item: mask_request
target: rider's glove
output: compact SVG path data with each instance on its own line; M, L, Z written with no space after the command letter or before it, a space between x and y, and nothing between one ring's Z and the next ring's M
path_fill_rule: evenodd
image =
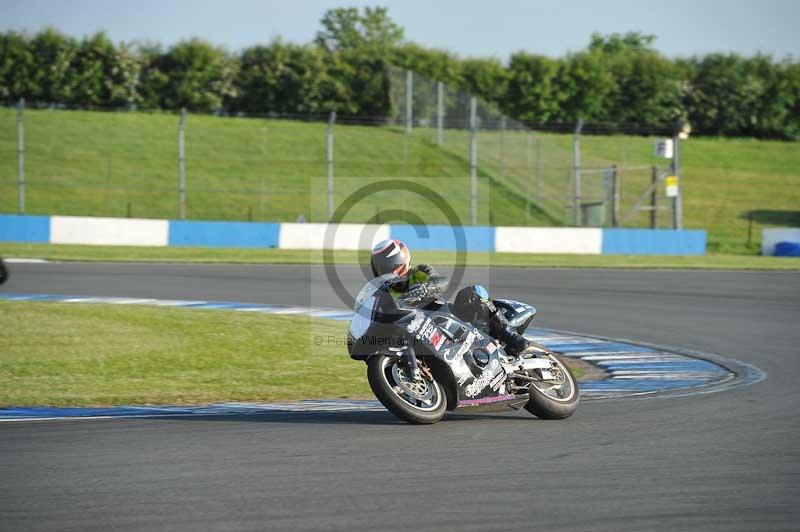
M429 293L428 285L424 284L417 284L412 287L407 291L405 296L409 300L416 301L420 301L427 297Z

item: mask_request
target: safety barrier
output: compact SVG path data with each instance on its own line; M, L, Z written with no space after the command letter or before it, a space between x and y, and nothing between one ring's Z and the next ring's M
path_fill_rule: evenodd
M762 230L762 255L771 255L775 254L775 248L778 243L783 242L793 242L800 243L800 228L778 227L780 228L766 228Z
M333 226L316 223L286 223L156 220L146 219L0 215L0 241L25 242L150 246L245 247L292 249L324 249L327 237L334 249L370 249L376 242L389 238L403 239L412 249L455 251L463 241L467 251L523 252L536 253L704 255L706 250L706 230L669 230L531 227L495 227L431 225L427 226L344 224Z

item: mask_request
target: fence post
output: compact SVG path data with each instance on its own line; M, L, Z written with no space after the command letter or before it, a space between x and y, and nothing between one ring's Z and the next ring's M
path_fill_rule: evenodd
M541 152L541 139L537 136L535 140L536 150L536 159L535 174L536 178L535 185L535 199L537 206L541 207L541 181L542 177Z
M532 168L532 134L528 130L526 138L527 145L526 150L527 174L528 178L526 182L526 218L530 219L531 195L531 183L534 178Z
M471 189L470 196L470 217L472 225L477 225L477 102L475 97L470 97L470 185Z
M651 170L651 182L652 188L650 202L650 225L651 229L656 229L658 224L657 215L657 193L658 171L656 166L653 166Z
M25 101L22 97L19 101L17 111L17 142L18 176L18 196L19 204L18 206L19 214L25 214L26 202L24 151L24 111Z
M620 200L619 173L617 165L615 163L612 167L611 193L612 205L611 213L612 215L612 227L617 227L619 223L619 210Z
M581 206L581 172L580 149L580 135L583 125L583 119L578 119L574 132L573 141L573 163L574 185L574 196L573 200L574 218L575 226L579 227L582 225Z
M185 169L185 128L186 108L181 108L178 127L178 180L179 206L179 219L185 219L186 211Z
M410 70L406 70L406 118L405 116L406 123L406 132L411 134L413 127L412 123L413 117L413 72Z
M500 131L500 145L499 149L500 153L499 162L499 175L501 179L504 178L505 164L505 143L506 121L506 115L501 116Z
M673 139L673 149L672 170L673 174L676 178L678 186L678 194L674 197L673 218L673 225L674 229L682 229L682 188L680 176L680 136L678 132L676 132Z
M327 154L326 158L327 162L327 204L328 222L332 219L334 211L334 134L333 129L336 118L336 111L330 111L327 133Z
M442 145L443 143L443 134L444 112L444 83L440 81L437 84L437 144Z

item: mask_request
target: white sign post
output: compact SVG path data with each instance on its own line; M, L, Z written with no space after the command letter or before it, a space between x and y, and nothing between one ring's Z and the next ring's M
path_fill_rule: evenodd
M673 139L657 139L655 142L655 156L663 158L672 159L673 157Z
M672 175L666 177L665 181L666 187L666 196L674 198L678 196L679 191L678 184L678 180L676 176Z

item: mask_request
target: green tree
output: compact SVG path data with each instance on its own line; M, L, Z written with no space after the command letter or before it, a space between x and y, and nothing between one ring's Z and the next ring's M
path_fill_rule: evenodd
M607 70L601 53L595 52L582 52L568 56L561 64L555 81L556 91L560 95L561 99L558 112L554 117L557 122L573 122L580 118L588 122L607 122L609 118L608 113L608 97L614 88L614 80L612 74Z
M469 92L489 102L499 105L503 102L509 80L509 73L499 60L492 58L470 58L461 62L461 74L464 86Z
M0 35L0 101L17 100L24 97L30 98L38 90L35 84L36 72L36 61L27 38L21 33L11 31Z
M237 93L234 81L238 68L238 62L223 50L197 38L175 44L163 55L151 56L145 67L144 81L149 85L142 90L148 105L153 103L153 94L158 94L158 107L170 109L185 107L190 110L207 112L220 110L224 100L235 98Z
M690 122L697 133L715 135L762 135L771 129L775 129L775 121L784 122L786 107L790 105L791 96L784 94L789 85L782 90L778 79L771 79L773 67L767 58L758 56L748 60L735 54L712 54L693 61L689 89L686 100Z
M37 33L30 43L30 49L35 61L34 75L29 96L31 100L44 103L61 103L69 101L71 97L71 90L68 80L71 75L72 63L78 47L77 42L52 28L47 28Z
M254 46L243 51L240 61L240 68L236 80L239 95L229 101L232 110L253 113L277 112L282 113L320 113L332 110L353 112L353 103L350 98L341 59L338 55L331 55L318 48L288 44L277 39L267 46ZM331 71L338 74L332 76Z
M81 106L122 106L136 102L136 89L132 84L138 73L138 61L131 58L128 50L123 44L118 49L105 33L101 32L82 40L72 57L65 82L67 87L66 103Z
M321 20L322 29L317 33L316 44L329 51L336 51L356 49L367 49L377 52L386 51L400 44L404 37L404 30L388 17L388 9L384 7L366 7L363 12L352 8L336 8L326 11Z
M628 32L624 34L615 33L605 36L598 33L593 33L588 47L589 51L598 51L610 54L616 54L626 52L654 52L652 45L656 38L654 35L648 35L637 32Z
M519 52L512 55L509 64L509 80L508 87L504 96L505 103L504 107L512 115L519 120L538 123L543 123L553 120L559 113L560 97L556 83L560 66L559 61L542 56Z

